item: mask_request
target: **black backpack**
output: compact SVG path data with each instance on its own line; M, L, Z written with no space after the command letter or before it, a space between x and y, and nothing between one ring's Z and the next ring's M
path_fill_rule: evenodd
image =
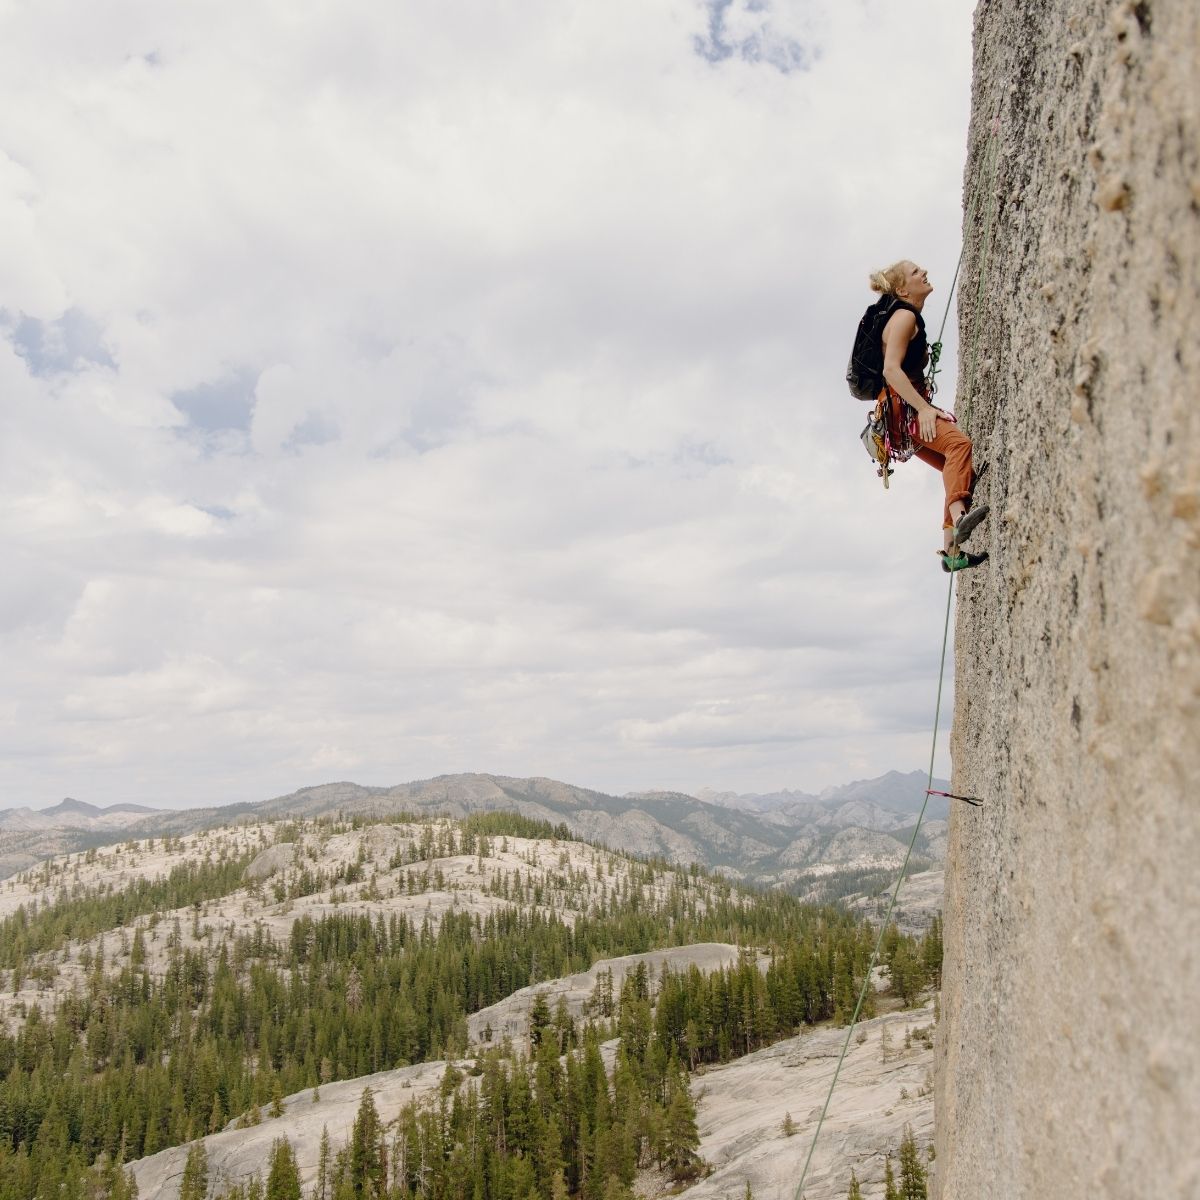
M883 374L884 356L882 342L882 334L885 323L898 306L911 307L893 295L885 295L867 308L859 323L848 365L846 377L851 395L858 400L874 402L885 383Z

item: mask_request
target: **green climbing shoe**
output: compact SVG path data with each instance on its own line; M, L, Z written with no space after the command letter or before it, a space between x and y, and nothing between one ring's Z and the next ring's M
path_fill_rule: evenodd
M989 556L986 551L976 554L960 550L956 554L943 551L938 551L941 562L943 572L951 573L976 567L987 561Z

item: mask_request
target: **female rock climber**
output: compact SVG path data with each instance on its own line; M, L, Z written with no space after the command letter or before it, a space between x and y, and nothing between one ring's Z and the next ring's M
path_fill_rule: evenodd
M907 431L917 457L942 472L945 496L943 519L943 547L940 554L943 571L950 572L977 566L988 559L987 553L971 554L961 548L988 513L988 505L970 506L975 477L970 438L957 427L954 417L930 403L924 372L929 356L921 308L933 289L926 271L907 259L870 275L871 290L896 300L883 328L883 375L886 383L880 394L880 403L886 403L889 426L896 433Z

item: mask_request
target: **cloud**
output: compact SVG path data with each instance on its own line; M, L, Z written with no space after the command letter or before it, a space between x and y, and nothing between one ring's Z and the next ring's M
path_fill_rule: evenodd
M259 798L341 773L380 783L462 769L555 775L599 788L810 788L925 760L946 584L933 559L941 504L935 473L910 464L885 496L856 440L863 415L840 383L869 270L908 254L948 285L957 255L971 16L946 0L913 13L878 4L529 3L517 14L464 3L310 2L282 17L276 5L221 0L201 12L139 0L90 15L50 0L8 18L0 62L0 262L12 284L0 336L0 521L9 569L0 574L0 643L8 684L0 715L0 804L51 803L63 796L176 804ZM892 132L898 98L912 119Z

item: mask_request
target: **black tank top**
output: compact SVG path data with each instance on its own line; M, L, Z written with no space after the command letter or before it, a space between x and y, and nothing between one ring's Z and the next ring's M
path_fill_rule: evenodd
M905 301L897 299L891 309L893 313L899 309L907 309L915 314L917 327L916 332L909 342L902 360L902 369L910 381L919 389L923 386L928 344L923 317L917 309Z

